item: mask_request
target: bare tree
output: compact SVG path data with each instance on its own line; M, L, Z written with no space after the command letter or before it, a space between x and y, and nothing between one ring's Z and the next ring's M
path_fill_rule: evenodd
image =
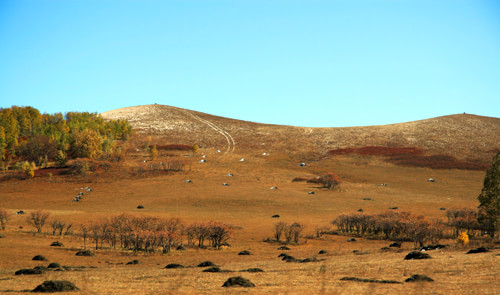
M9 220L10 216L8 212L4 209L0 208L0 225L1 229L5 230L6 225Z
M45 225L47 219L49 218L50 214L49 212L41 210L36 210L38 211L33 211L28 218L28 222L33 226L34 226L37 232L41 234L44 225Z
M275 232L274 233L274 238L275 236L276 241L280 241L282 235L286 227L286 223L282 222L277 222L279 223L276 223L274 228Z

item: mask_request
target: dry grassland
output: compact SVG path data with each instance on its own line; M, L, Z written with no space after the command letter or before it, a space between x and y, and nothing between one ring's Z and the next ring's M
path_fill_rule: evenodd
M321 145L325 151L341 144L317 144L312 140L301 146L301 140L289 135L295 132L307 133L306 128L282 127L285 133L276 137L264 137L266 124L249 130L246 122L226 126L228 120L197 113L201 117L224 127L236 140L236 152L227 154L215 152L225 147L226 139L209 127L197 125L190 120L179 125L199 126L185 131L198 134L184 141L175 139L178 129L140 134L130 144L130 149L135 151L144 145L145 136L150 135L155 144L191 144L203 141L206 145L197 156L189 157L160 151L157 161L167 161L171 158L181 158L188 163L186 171L147 177L131 176L123 171L83 177L64 176L36 178L22 181L12 180L0 182L0 206L13 214L0 241L0 294L23 294L49 279L69 280L82 290L75 294L497 294L500 289L499 250L473 255L464 254L469 248L481 246L479 241L472 241L468 247L460 247L452 240L440 241L449 247L428 252L433 259L408 261L402 259L413 249L413 243L404 243L401 249L380 250L391 241L359 239L355 242L347 242L347 236L326 235L318 239L305 237L314 236L316 227L334 227L329 223L340 214L355 212L361 208L367 213L382 213L391 207L432 218L446 218L441 208L476 207L485 171L453 170L438 170L395 166L378 157L349 156L321 157L301 168L299 164ZM49 235L50 225L46 225L44 234L33 234L25 215L14 215L20 209L28 212L41 209L49 211L52 218L74 223L74 232L79 233L79 225L101 217L122 213L181 218L185 223L216 220L235 226L234 235L229 242L231 246L221 250L201 249L174 250L168 254L145 254L106 249L97 250L94 257L79 257L74 254L84 246L78 234L62 237ZM273 236L273 226L278 221L302 223L306 226L298 245L291 245L288 254L298 258L316 257L321 261L308 263L285 262L276 256L285 251L277 250L278 244L262 242L265 238ZM326 172L334 172L342 178L341 190L330 191L308 183L291 183L294 177L313 177ZM341 281L342 276L402 281L414 274L424 274L434 279L432 283L381 284ZM56 262L68 266L85 266L76 271L50 271L40 275L14 276L16 270L46 264ZM226 279L239 274L255 283L255 288L221 288ZM194 266L209 259L230 273L206 273ZM141 151L129 155L122 168L140 165L147 156ZM71 202L81 187L92 187L79 203ZM182 269L163 269L168 263L178 263L189 267ZM47 257L50 262L37 262L30 259L38 253ZM265 272L258 273L238 272L250 268L261 268ZM56 239L63 243L64 247L50 247ZM248 250L253 254L248 256L236 255L243 250ZM138 265L124 264L134 259L140 260ZM204 138L199 133L200 129L212 135ZM200 164L201 154L205 154L207 162ZM252 132L262 143L247 135ZM184 120L180 110L176 118ZM284 136L288 136L287 142L279 142ZM295 147L292 153L284 145ZM436 183L427 182L427 178L434 178ZM317 254L321 250L327 250L327 254ZM281 215L279 219L270 217L275 214ZM139 204L144 206L143 210L136 209Z

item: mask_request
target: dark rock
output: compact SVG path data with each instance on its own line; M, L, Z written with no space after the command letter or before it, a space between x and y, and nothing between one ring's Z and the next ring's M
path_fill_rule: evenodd
M242 287L255 287L255 284L254 284L249 280L245 278L241 277L237 276L239 277L232 277L227 280L222 286L223 287L241 286Z
M138 204L137 209L144 209L144 206L143 205L139 205Z
M441 207L441 208L439 209L443 211L447 209L443 207Z
M350 238L346 241L349 242L355 242L358 241L354 238Z
M356 211L360 212L364 212L365 211L361 208Z
M74 255L79 256L93 256L94 254L89 250L82 250L80 251L79 251Z
M428 254L423 252L417 251L413 251L411 252L405 256L404 260L425 259L429 259L432 257Z
M33 257L32 260L37 261L47 261L49 260L45 258L45 257L41 255L37 255Z
M56 241L54 242L49 246L59 247L61 247L64 245L60 242L58 241Z
M271 217L273 218L280 218L280 215L276 214Z
M135 265L139 263L139 260L135 259L135 260L130 261L125 264L127 265Z
M205 261L196 266L199 267L212 267L216 266L213 262L209 261Z
M371 283L375 283L392 284L402 284L402 282L391 280L380 280L368 279L353 277L344 277L339 280L346 281L365 282Z
M313 191L310 191L307 193L311 195L314 194L316 193Z
M42 274L45 272L41 269L21 269L17 271L16 270L15 275L33 275Z
M184 268L184 266L179 264L173 263L166 265L165 268L170 269Z
M393 210L397 210L399 208L397 207L390 207L389 209Z
M81 290L72 283L68 281L58 280L52 280L50 281L46 281L42 284L36 287L32 292L45 292L43 293L59 292L76 291Z
M329 252L325 250L321 250L317 253L320 254L326 254Z
M238 255L251 255L251 254L248 250L244 250L240 252L239 251Z
M49 269L60 269L61 267L62 266L58 263L55 262L51 263L46 267Z
M435 281L431 278L425 275L415 274L405 280L405 282L432 282Z
M479 248L469 250L466 254L470 254L483 253L489 252L489 250L487 250L487 249L483 247L479 247Z
M394 242L390 244L389 247L395 247L400 248L401 246L401 242Z
M290 248L286 246L282 246L278 248L276 249L278 250L290 250Z

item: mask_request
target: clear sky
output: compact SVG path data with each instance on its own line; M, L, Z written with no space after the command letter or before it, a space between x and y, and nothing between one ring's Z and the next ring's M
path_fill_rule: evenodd
M0 107L31 106L48 113L75 111L102 112L124 107L155 103L169 105L237 119L266 123L314 127L333 127L390 124L464 112L485 116L500 117L500 1L431 0L427 1L397 0L287 0L182 0L176 1L128 0L0 0Z

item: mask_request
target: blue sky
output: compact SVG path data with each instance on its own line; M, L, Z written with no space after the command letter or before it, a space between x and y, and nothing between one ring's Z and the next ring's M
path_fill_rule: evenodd
M254 122L316 127L333 127L390 124L465 112L485 116L500 117L500 1L465 1L360 0L326 1L232 0L128 1L1 0L0 5L0 107L31 106L48 113L74 111L101 112L129 106L158 103Z

